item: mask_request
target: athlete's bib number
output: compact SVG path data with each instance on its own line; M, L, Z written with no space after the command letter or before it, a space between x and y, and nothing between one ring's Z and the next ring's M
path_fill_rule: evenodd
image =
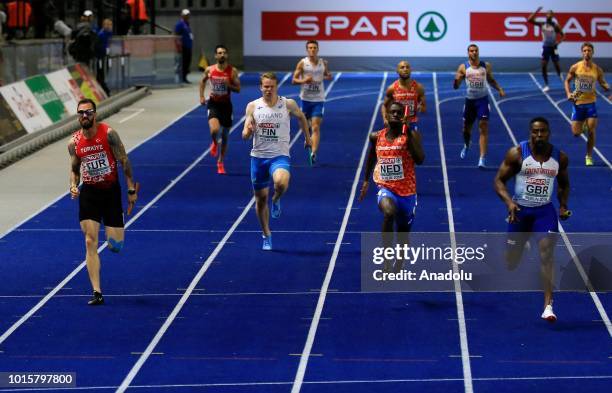
M404 179L404 173L402 159L401 157L391 157L387 158L381 158L378 160L380 177L383 181L401 180Z
M305 90L310 93L316 93L320 92L320 84L318 83L306 83L305 86Z
M109 174L112 170L107 156L105 152L100 152L83 157L82 162L82 171L84 179L91 179Z
M531 178L526 180L526 184L524 193L523 198L528 201L540 203L546 203L550 201L550 199L552 188L551 179L535 178Z
M475 89L480 89L484 88L484 81L482 80L470 80L469 83L469 87Z
M586 92L587 91L592 91L593 89L593 81L589 80L579 80L579 84L578 89L580 91Z

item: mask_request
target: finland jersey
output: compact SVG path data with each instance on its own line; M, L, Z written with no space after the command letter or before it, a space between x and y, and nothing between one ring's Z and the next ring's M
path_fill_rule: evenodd
M513 200L522 206L531 207L536 207L545 205L551 202L551 198L554 190L554 182L559 170L559 150L553 146L550 158L545 163L540 163L532 157L528 141L522 141L520 145L522 152L522 164L520 172L516 176Z
M478 99L487 96L488 92L487 74L486 65L484 62L480 61L477 67L472 67L469 62L465 62L466 72L465 80L466 82L466 98L471 99Z
M317 64L313 65L307 56L302 60L303 64L303 77L312 76L312 82L301 84L300 97L301 100L316 102L320 102L325 100L324 85L323 81L324 77L325 66L323 60L319 59Z
M262 97L255 101L255 107L253 116L256 122L256 128L254 132L253 143L253 147L251 151L251 156L259 158L271 158L281 156L290 156L289 150L290 138L290 114L286 104L286 98L278 95L278 99L275 105L271 107L266 104Z

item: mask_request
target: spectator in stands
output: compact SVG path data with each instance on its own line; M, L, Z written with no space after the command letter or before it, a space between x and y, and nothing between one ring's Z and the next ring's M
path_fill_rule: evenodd
M85 10L81 17L80 21L72 32L72 38L73 40L68 47L68 51L74 60L90 67L95 54L95 47L97 39L97 36L92 27L93 13L91 10Z
M193 37L189 23L190 10L184 8L181 12L181 17L177 23L176 23L174 31L177 36L176 41L177 51L182 54L182 67L181 72L182 82L186 83L190 83L187 79L187 74L188 76L192 57Z
M107 95L110 96L110 91L105 82L105 76L109 59L108 58L110 51L109 45L113 34L113 23L111 19L107 18L103 20L102 27L97 35L96 50L96 77L98 82Z
M28 1L22 0L17 0L15 1L11 1L7 3L7 12L8 16L7 25L7 39L10 40L14 38L25 38L28 29L30 25L30 20L32 12L32 8Z
M133 35L137 35L141 34L142 30L142 26L149 20L146 8L145 0L126 0L126 4L130 7L130 11L131 31Z

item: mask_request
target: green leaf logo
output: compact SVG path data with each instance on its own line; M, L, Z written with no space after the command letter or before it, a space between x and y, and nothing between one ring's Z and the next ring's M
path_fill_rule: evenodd
M433 11L429 11L420 16L417 22L417 33L423 40L432 42L437 41L443 38L447 31L447 23L444 17L439 13Z

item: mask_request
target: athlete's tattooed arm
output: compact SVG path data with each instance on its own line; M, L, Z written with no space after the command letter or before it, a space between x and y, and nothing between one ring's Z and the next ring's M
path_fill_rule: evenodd
M68 146L68 150L70 157L70 164L71 168L70 173L70 191L72 200L73 199L79 196L79 192L78 186L80 182L80 169L81 161L76 154L75 146L75 142L71 140Z
M108 131L108 142L116 161L120 163L123 169L129 191L135 189L135 183L133 179L133 173L131 165L123 144L118 134L113 128Z

